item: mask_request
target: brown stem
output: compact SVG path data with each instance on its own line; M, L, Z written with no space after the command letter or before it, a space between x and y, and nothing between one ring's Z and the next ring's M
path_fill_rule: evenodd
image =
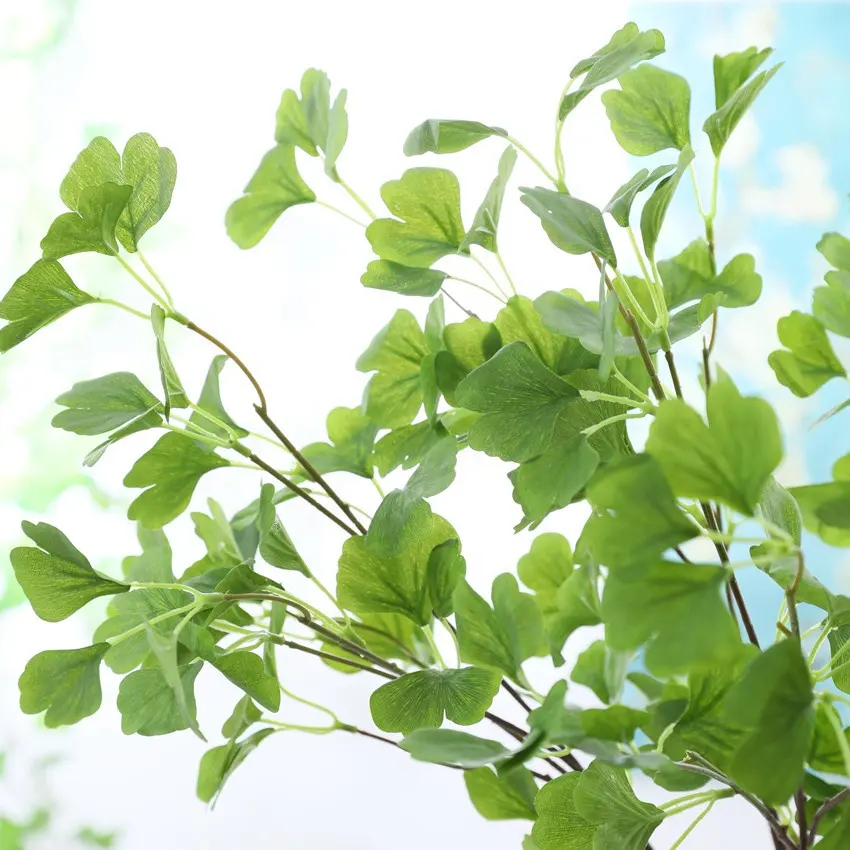
M470 318L479 319L478 315L464 307L464 306L444 288L442 290L443 294L463 312Z
M850 797L850 788L846 788L834 796L826 800L817 811L814 815L812 821L808 834L808 838L809 844L814 844L817 836L817 830L822 819L832 810Z
M502 688L524 709L526 713L530 713L532 709L525 701L516 689L504 678L501 683Z
M259 416L285 447L293 457L304 469L309 475L341 509L361 534L366 534L366 529L358 519L349 506L330 486L324 478L287 437L269 416L263 399L263 404L254 405L255 410Z
M800 850L808 850L809 845L807 821L805 808L806 798L804 791L801 786L795 794L796 811L800 840Z
M327 652L303 645L285 638L273 635L270 635L266 638L273 643L303 652L330 661L375 674L389 680L395 680L395 676L382 670L358 662L353 659L337 656Z
M681 385L673 354L671 350L667 350L665 353L665 357L674 387L677 398L683 399L683 394Z
M358 532L351 528L341 519L317 501L308 493L277 470L272 467L252 452L248 456L251 461L286 486L286 487L306 501L350 535L353 536L358 536Z

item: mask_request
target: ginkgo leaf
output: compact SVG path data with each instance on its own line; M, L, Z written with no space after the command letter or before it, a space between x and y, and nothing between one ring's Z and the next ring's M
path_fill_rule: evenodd
M534 801L538 816L532 831L532 837L538 850L592 850L597 829L595 825L584 819L577 810L575 804L575 792L580 780L580 773L569 773L544 784Z
M640 226L644 251L649 260L653 261L655 257L655 250L666 215L682 176L694 158L694 152L690 145L686 144L682 149L674 172L660 181L645 204L641 213Z
M15 281L11 288L0 301L0 319L5 319L8 323L0 329L0 352L8 351L38 331L75 308L87 304L94 303L98 300L82 290L78 289L60 263L52 260L38 260L31 268Z
M151 449L136 462L124 480L125 487L148 488L133 501L128 510L128 518L139 522L146 528L160 528L173 520L187 508L199 479L207 472L230 465L229 461L215 454L202 451L191 438L181 434L170 432L161 437Z
M164 396L164 414L167 421L169 419L171 408L185 408L190 406L190 402L174 366L165 342L165 334L166 312L157 304L153 304L151 308L151 322L156 340L156 350Z
M477 245L493 253L497 250L498 238L498 228L505 191L517 159L516 149L511 146L506 148L499 160L497 177L492 182L484 199L476 212L473 222L464 239L464 246Z
M193 411L189 421L221 439L226 439L230 436L228 432L202 413L209 413L226 426L230 428L238 437L246 437L249 432L234 422L224 407L221 397L220 382L220 375L229 358L224 355L218 355L213 358L207 373L197 405L202 411Z
M435 269L411 267L387 260L374 260L369 263L366 271L361 278L361 282L365 287L395 292L402 295L432 297L438 293L448 274Z
M453 594L461 580L465 577L466 569L466 562L460 551L460 541L453 539L440 544L433 549L429 557L427 574L429 594L434 615L439 618L448 617L454 610Z
M252 652L239 650L222 655L212 661L212 665L229 680L265 708L276 713L280 707L281 693L277 680L266 672L262 659Z
M421 728L407 735L399 746L408 752L414 759L427 762L455 764L465 768L474 768L503 760L509 753L505 746L497 741L483 738L459 730L436 728Z
M744 84L758 68L773 52L772 47L759 50L753 46L743 51L731 53L723 56L715 55L713 62L715 97L715 108L720 109Z
M157 736L187 729L194 721L196 709L194 690L195 679L203 666L199 661L178 668L179 679L185 698L185 704L189 712L189 717L185 716L176 695L164 677L162 671L156 668L136 670L124 677L119 688L117 704L122 717L121 728L125 734L138 734L144 736Z
M632 206L638 194L647 189L661 179L667 176L676 169L674 164L656 167L651 173L646 168L642 169L616 191L602 212L608 212L620 226L625 228L630 226L630 215Z
M319 442L309 444L300 451L318 472L323 475L338 471L344 471L366 478L372 478L373 470L373 449L378 426L368 418L360 408L337 407L330 411L326 420L326 426L330 443ZM303 477L308 477L304 471Z
M73 724L99 711L102 699L100 676L100 664L110 647L109 643L98 643L91 646L74 650L51 650L42 652L31 658L19 680L21 710L27 714L38 714L45 710L44 723L49 728Z
M507 137L507 131L501 128L486 125L472 121L437 119L430 119L419 125L410 132L404 144L404 154L409 157L429 152L440 154L453 153L463 150L490 136Z
M197 796L203 802L214 803L220 795L226 782L236 769L264 740L278 730L267 728L254 733L241 741L231 741L226 744L207 751L201 759L196 789Z
M371 696L370 709L375 724L383 731L409 733L420 728L441 726L444 718L459 725L474 725L482 720L500 686L500 676L494 672L474 667L440 670L424 670L407 674L378 688Z
M432 168L414 168L406 170L401 178L384 184L380 193L388 209L396 218L378 218L367 227L366 235L374 251L380 258L411 267L428 268L437 260L447 255L469 252L462 247L465 235L460 209L460 190L456 176L449 170Z
M59 529L45 523L34 524L24 521L22 530L41 548L19 547L12 550L9 557L17 580L37 615L48 622L57 622L66 618L91 601L102 596L124 593L130 589L129 585L114 580L95 571L88 560Z
M252 248L259 243L283 212L294 206L315 202L316 196L300 176L296 166L294 147L290 144L279 144L265 154L258 168L245 188L243 196L235 201L228 209L225 220L228 235L242 249Z
M297 571L308 577L312 576L310 570L298 552L285 528L277 516L273 504L274 484L263 484L261 493L258 521L258 527L260 534L259 553L265 562L274 567Z
M510 771L505 776L500 776L489 767L481 767L468 770L464 773L464 779L470 799L478 813L487 820L537 819L534 802L538 789L530 772L525 767Z

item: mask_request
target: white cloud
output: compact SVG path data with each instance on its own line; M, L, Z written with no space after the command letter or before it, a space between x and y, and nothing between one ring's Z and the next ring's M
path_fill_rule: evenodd
M760 145L761 135L758 125L752 113L746 113L741 120L723 150L723 167L730 169L739 169L751 163Z
M742 207L748 213L776 218L786 221L829 222L837 215L839 202L837 193L829 183L829 166L817 147L806 142L779 148L773 155L781 178L779 184L772 187L760 186L748 179L742 179L740 193Z
M743 50L752 45L760 48L770 46L775 42L779 16L779 11L774 3L758 3L746 5L731 26L711 29L699 39L698 50L701 55L710 56Z

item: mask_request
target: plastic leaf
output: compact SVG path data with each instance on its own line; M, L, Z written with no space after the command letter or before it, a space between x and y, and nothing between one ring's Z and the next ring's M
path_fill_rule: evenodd
M214 804L221 793L226 782L239 765L268 737L277 730L271 729L263 729L240 741L231 741L227 744L208 750L201 759L196 791L198 797L201 801Z
M117 704L122 717L122 731L126 734L138 734L144 736L164 735L189 728L195 721L195 711L194 683L203 663L196 662L178 668L178 678L189 714L187 718L177 696L159 668L141 669L128 674L122 681L118 693Z
M416 760L434 763L445 763L456 764L465 768L473 768L496 762L504 758L509 752L500 742L475 736L465 732L450 729L425 728L416 730L405 737L400 746Z
M483 201L476 213L471 226L465 237L464 246L477 245L494 253L497 249L498 228L505 191L517 159L516 149L511 146L506 148L499 160L497 177L493 180Z
M608 212L620 226L624 228L629 227L631 208L638 194L642 192L675 170L675 164L656 167L651 173L646 168L642 169L616 191L602 212Z
M274 494L274 484L263 484L261 494L258 524L260 532L259 553L263 560L271 566L287 570L296 570L309 578L311 574L310 570L296 549L289 535L277 516L272 501Z
M531 834L538 850L593 850L596 827L581 816L576 809L574 797L581 775L577 773L569 773L545 784L538 793L535 802L538 817Z
M767 359L776 374L777 379L799 397L808 397L833 377L846 377L846 370L836 356L822 325L814 316L794 310L790 315L780 319L777 325L777 333L780 341L787 349L773 351Z
M477 812L487 820L536 819L534 800L537 793L537 786L530 772L524 768L513 770L501 777L489 767L481 767L465 771L464 779L469 796Z
M394 292L402 295L432 297L438 293L448 274L435 269L411 267L386 260L375 260L370 262L365 273L361 276L361 282L365 287Z
M645 254L650 261L654 260L656 247L666 215L681 178L694 158L694 152L690 145L686 144L682 149L674 172L659 183L645 204L641 213L640 227Z
M262 658L251 652L241 650L217 657L212 663L224 676L262 706L273 712L277 712L280 706L281 694L277 679L269 675L265 670Z
M404 144L404 154L409 157L429 152L440 154L453 153L463 150L490 136L507 137L507 132L501 128L488 126L478 122L470 121L438 119L430 119L419 125L410 132Z
M239 438L248 436L248 431L234 422L224 407L221 399L220 382L220 375L229 358L224 355L218 355L213 358L207 373L197 405L203 411L210 413L217 419L232 429ZM189 421L201 427L221 439L227 439L230 435L225 430L214 423L200 412L194 410Z
M716 109L720 109L744 84L758 68L774 51L770 48L759 50L753 46L744 51L731 53L724 56L715 55L713 65L714 71L715 105Z

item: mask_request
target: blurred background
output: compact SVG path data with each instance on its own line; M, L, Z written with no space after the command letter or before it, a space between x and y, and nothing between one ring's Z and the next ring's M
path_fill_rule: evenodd
M0 5L0 274L3 291L39 257L38 243L61 208L57 187L73 159L94 135L108 135L120 149L129 135L145 130L176 153L179 175L171 210L145 240L145 253L173 291L179 309L227 341L258 374L278 420L299 445L326 438L324 419L331 407L358 404L365 381L352 364L398 307L425 314L419 301L363 289L358 282L371 253L360 229L317 205L289 210L257 249L242 253L226 236L222 218L273 141L274 115L283 88L297 87L305 67L320 67L349 92L350 139L338 166L348 182L375 207L380 185L413 164L400 151L408 130L428 117L458 117L502 125L548 162L559 93L574 62L597 49L627 20L664 31L669 51L657 63L689 78L694 132L713 108L711 56L752 46L774 46L785 66L738 128L724 155L717 240L721 262L742 251L752 252L765 283L759 311L727 311L721 320L717 360L748 391L758 391L774 404L783 421L787 456L778 478L787 486L825 479L833 460L848 449L847 415L808 429L847 390L830 384L812 399L799 400L778 385L765 359L776 346L775 321L795 308L806 310L825 266L813 247L824 230L850 231L850 111L845 107L850 78L850 4L524 3L509 10L481 2L291 4L243 0L238 4L122 3L106 0L1 0ZM97 602L61 625L41 623L22 602L6 553L21 542L20 521L44 519L61 527L101 570L117 574L122 557L139 552L121 479L150 442L146 434L117 445L90 471L80 461L95 441L50 428L54 398L75 382L121 369L135 372L150 387L158 384L152 337L145 324L105 306L77 311L0 360L0 849L112 847L128 850L244 847L377 850L473 846L517 849L526 825L484 822L471 807L460 777L362 739L278 734L238 769L213 813L193 796L197 765L205 746L188 733L156 738L125 737L114 702L118 679L104 671L104 706L97 715L68 730L48 731L18 709L17 679L27 660L41 649L85 646L98 619ZM502 463L468 452L460 457L457 484L434 505L460 532L473 583L481 590L529 549L532 535L510 531L518 518ZM522 293L531 296L570 285L593 297L598 284L591 263L556 251L517 200L506 202L501 249ZM570 117L564 137L568 183L575 194L601 206L637 167L615 144L597 95ZM280 659L286 686L334 708L343 720L368 726L370 683L287 655ZM290 501L281 514L297 546L323 582L332 585L341 538ZM716 808L709 828L689 838L687 848L770 846L760 822L734 803ZM117 263L101 255L77 255L66 262L72 277L87 291L149 306ZM438 163L460 175L464 216L469 220L495 171L500 146L492 141ZM204 479L192 505L213 494L230 514L255 497L260 476L230 469ZM229 684L202 676L198 682L199 721L212 741L239 696ZM701 232L689 185L684 181L664 233L661 256L677 252ZM214 351L170 328L169 344L185 383L197 392ZM752 569L739 576L761 629L772 630L780 595ZM848 555L808 540L807 564L839 590L848 591ZM186 516L167 528L178 568L198 558L201 545ZM251 395L237 374L224 373L226 407L239 423L251 419ZM560 531L575 541L584 516L567 511L547 519L540 531ZM687 394L696 395L697 336L679 360ZM375 491L343 476L338 489L369 510L377 506ZM348 204L307 162L301 172L323 201ZM710 152L703 136L695 144L704 196L710 188ZM652 843L664 850L687 824L687 816L665 823ZM538 174L522 157L516 169L519 185L539 182ZM541 691L553 674L544 662L528 667ZM575 655L597 636L587 629L568 644ZM464 293L464 303L486 317L492 307ZM573 699L595 701L577 685ZM448 321L463 317L447 302Z

